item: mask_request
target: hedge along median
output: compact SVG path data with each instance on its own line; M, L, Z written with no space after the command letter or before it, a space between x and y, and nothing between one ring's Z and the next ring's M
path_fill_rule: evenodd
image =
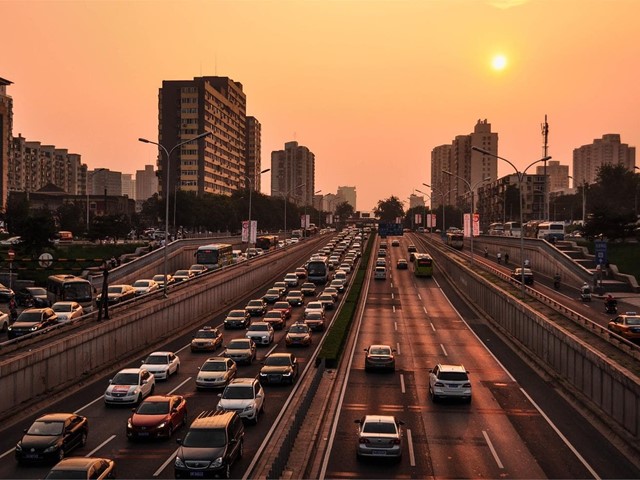
M324 359L326 368L336 368L338 364L347 338L349 333L360 297L372 248L375 241L375 231L370 234L357 271L352 279L352 283L347 296L338 314L327 333L321 350L318 357L320 359Z

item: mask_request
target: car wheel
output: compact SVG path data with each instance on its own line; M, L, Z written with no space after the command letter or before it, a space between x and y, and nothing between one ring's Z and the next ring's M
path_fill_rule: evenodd
M88 432L84 431L81 436L80 442L80 446L83 447L86 445L87 439L87 433Z
M168 438L170 439L172 437L173 433L174 430L173 425L170 425L168 429Z
M186 426L188 422L188 416L186 410L182 420L182 426Z
M430 387L429 391L431 399L433 403L437 403L438 401L438 399L431 388Z
M178 364L176 368L174 373L177 374L178 374L180 369L180 365Z
M257 425L259 420L260 411L259 408L257 412L256 410L256 413L252 423L255 425Z

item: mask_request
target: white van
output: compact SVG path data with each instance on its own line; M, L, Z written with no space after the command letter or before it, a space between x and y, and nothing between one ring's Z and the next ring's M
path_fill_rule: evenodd
M378 280L379 279L386 280L386 267L382 266L376 266L374 273L374 279Z

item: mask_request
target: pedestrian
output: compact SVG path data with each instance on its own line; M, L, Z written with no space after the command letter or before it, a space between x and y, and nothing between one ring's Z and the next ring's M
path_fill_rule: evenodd
M16 302L14 298L11 298L9 302L9 308L11 320L12 323L16 321L18 315L17 312L17 306Z
M524 262L524 267L528 268L530 267L530 263L529 259L525 259Z
M501 263L502 256L501 252L498 252L497 255L497 263Z
M487 258L488 258L488 249L486 246L484 249L484 257Z
M505 253L505 265L509 263L509 254L507 253Z

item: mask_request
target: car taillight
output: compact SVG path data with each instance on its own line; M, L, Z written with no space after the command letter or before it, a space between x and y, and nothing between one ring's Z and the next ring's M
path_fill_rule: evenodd
M401 443L399 439L393 439L391 443L394 445L399 445Z
M365 438L360 438L359 441L360 444L370 444L369 439Z

